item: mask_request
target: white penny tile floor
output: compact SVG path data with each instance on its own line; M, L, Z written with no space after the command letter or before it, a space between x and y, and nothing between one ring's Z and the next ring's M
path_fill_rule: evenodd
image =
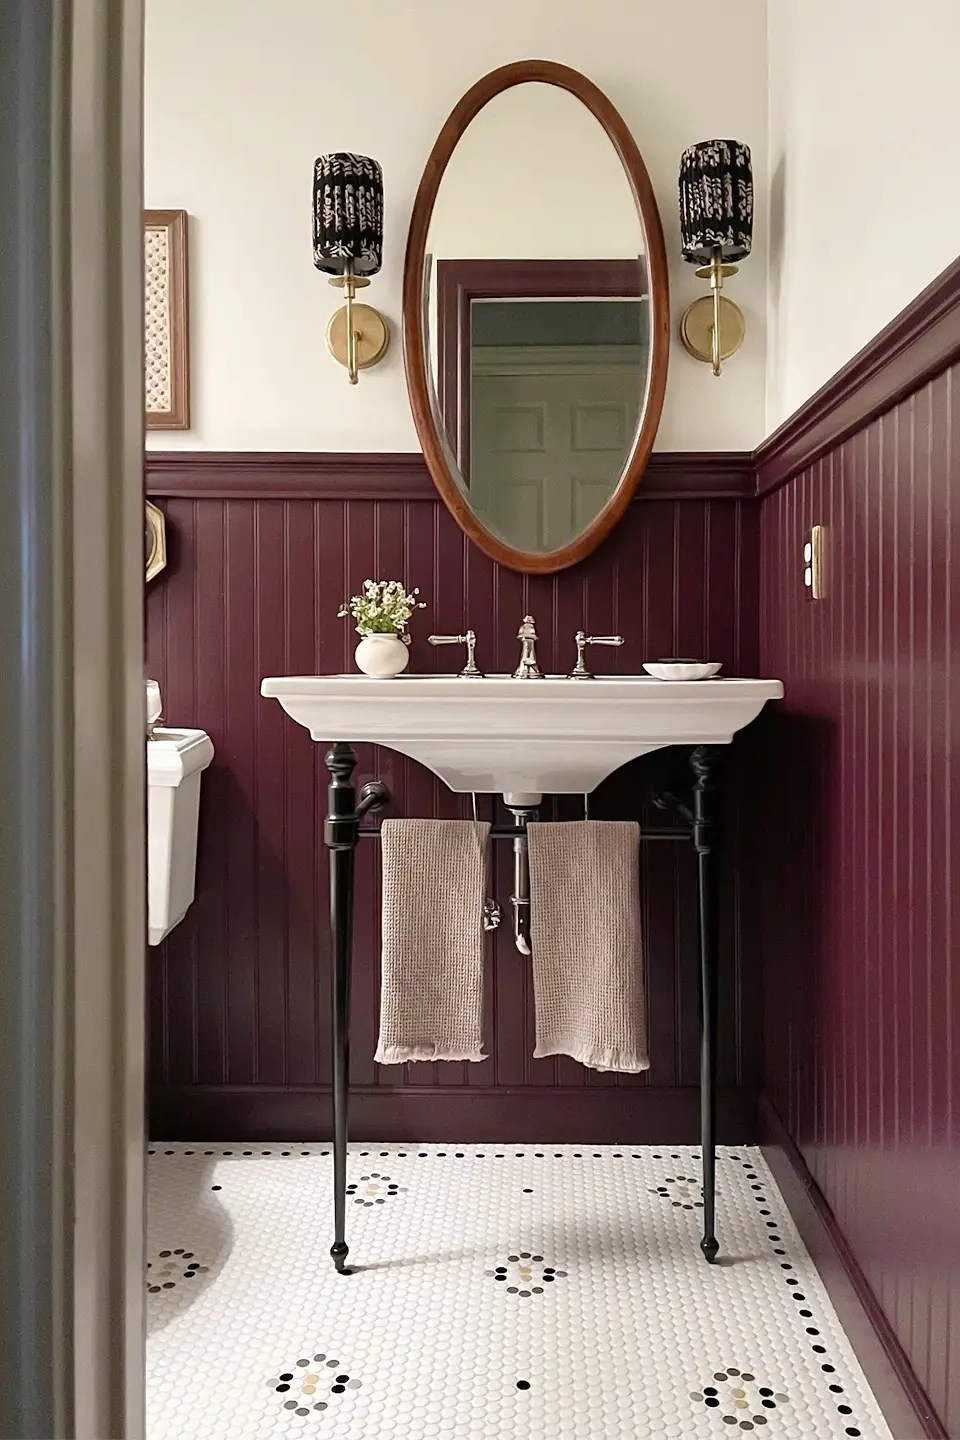
M758 1150L723 1148L718 1161L718 1227L722 1262L710 1268L699 1254L699 1169L697 1148L353 1144L348 1161L347 1238L356 1273L340 1278L330 1262L332 1161L329 1145L249 1144L156 1144L150 1154L148 1270L148 1440L420 1440L420 1436L457 1440L650 1440L654 1437L720 1437L752 1431L763 1437L891 1437L821 1284Z

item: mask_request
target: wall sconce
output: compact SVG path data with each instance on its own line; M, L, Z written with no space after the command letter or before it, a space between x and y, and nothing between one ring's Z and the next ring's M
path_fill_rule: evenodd
M369 285L369 276L380 271L382 260L383 214L383 188L381 167L374 159L342 151L319 157L315 162L313 196L313 246L315 267L331 275L330 284L342 288L346 304L333 314L326 331L326 345L336 360L347 368L350 384L357 384L359 370L375 365L384 356L390 339L386 319L372 306L354 303L356 291Z
M752 246L753 185L750 147L730 140L711 140L697 143L685 150L680 161L679 196L683 259L699 265L697 276L710 281L712 296L705 296L689 305L680 322L680 335L687 352L702 361L711 363L714 376L721 374L721 363L739 349L745 333L744 315L738 306L721 295L724 279L738 272L735 262L749 256Z

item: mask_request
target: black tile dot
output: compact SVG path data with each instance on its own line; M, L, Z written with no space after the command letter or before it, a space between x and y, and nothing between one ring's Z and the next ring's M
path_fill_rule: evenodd
M828 1373L835 1373L835 1367L830 1364L822 1364L820 1368L823 1372Z
M715 1408L719 1407L719 1399L712 1397L706 1397L705 1403L708 1407Z
M704 1387L704 1395L709 1396L715 1396L717 1392L715 1387Z
M338 1394L344 1393L346 1387L342 1384L335 1384L331 1386L331 1393Z
M281 1373L279 1377L281 1381L289 1381L293 1379L293 1372L287 1372L285 1373Z
M529 1390L531 1387L529 1381L523 1380L519 1380L515 1383L518 1390Z
M862 1433L858 1428L854 1427L848 1427L845 1431L846 1434L853 1437L859 1437Z
M812 1318L812 1313L808 1310L802 1310L798 1312L801 1317L808 1318Z
M820 1344L816 1344L812 1346L813 1353L826 1354L826 1347Z
M815 1327L806 1327L806 1333L810 1335L819 1335L819 1330Z
M280 1384L276 1386L277 1392L282 1393L289 1391L290 1387L289 1384Z
M776 1408L775 1402L771 1399L764 1399L761 1403L765 1408L769 1408L771 1409Z
M218 1185L213 1185L210 1187L212 1191L218 1191L222 1190L222 1186Z
M852 1409L849 1405L842 1404L837 1407L839 1413L844 1415L848 1415L852 1414Z
M830 1391L833 1393L842 1394L843 1392L843 1387L838 1384L834 1383L829 1386Z
M346 1374L336 1375L336 1383L341 1384L346 1384L349 1380L350 1376Z
M533 1192L532 1188L524 1187L521 1193L528 1194L534 1193Z

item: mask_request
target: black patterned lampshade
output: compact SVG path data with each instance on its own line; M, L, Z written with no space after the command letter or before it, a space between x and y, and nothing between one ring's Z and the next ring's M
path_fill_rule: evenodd
M383 228L383 186L381 166L371 158L347 152L338 152L319 157L315 163L313 197L313 237L314 263L318 269L333 275L342 275L350 262L355 276L370 276L381 269Z
M681 158L679 192L682 251L685 260L702 265L710 264L717 247L723 263L734 263L749 255L752 247L753 191L751 152L747 145L735 141L718 139L698 143L685 150Z

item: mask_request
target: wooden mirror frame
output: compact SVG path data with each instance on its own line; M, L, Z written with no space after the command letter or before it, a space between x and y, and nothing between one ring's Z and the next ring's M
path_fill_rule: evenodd
M607 537L623 515L646 468L660 420L665 392L670 339L669 316L669 282L664 240L658 207L646 166L625 121L605 94L580 72L554 61L526 60L499 67L481 78L460 99L442 128L425 165L412 210L405 257L403 281L403 347L407 387L416 430L432 479L445 505L468 538L499 564L523 573L553 573L572 566L586 557ZM619 157L635 203L644 241L648 285L650 355L646 401L634 442L617 485L601 511L582 534L563 547L551 552L527 552L514 548L490 533L470 508L452 473L431 400L425 338L423 284L429 226L445 170L465 129L489 101L510 88L529 82L547 83L565 90L579 100L601 125Z

